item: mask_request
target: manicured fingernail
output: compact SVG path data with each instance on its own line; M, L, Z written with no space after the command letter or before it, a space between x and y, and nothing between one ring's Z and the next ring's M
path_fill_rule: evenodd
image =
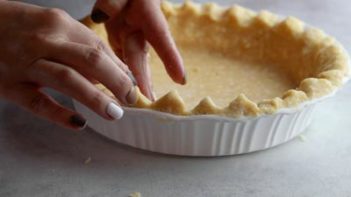
M128 93L126 97L126 100L129 105L134 105L137 101L137 95L136 86L133 86Z
M97 8L93 10L91 15L91 19L96 23L101 23L107 21L109 18L109 16L101 10Z
M76 115L72 115L69 120L70 124L74 127L81 128L79 129L83 129L85 128L87 123L86 119L81 116L82 115L74 114Z
M155 97L152 88L153 90L152 85L149 85L147 89L148 89L147 93L147 97L152 101L155 101Z
M153 90L152 93L152 101L156 101L156 94Z
M108 115L114 119L121 119L124 113L123 109L114 103L112 102L108 104L106 111Z
M133 72L127 71L126 73L132 82L134 86L137 86L137 82L133 74L131 73Z

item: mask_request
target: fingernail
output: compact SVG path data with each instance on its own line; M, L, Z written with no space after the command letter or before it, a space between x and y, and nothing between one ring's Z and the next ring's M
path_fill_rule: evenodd
M152 101L156 101L156 94L153 90L152 93Z
M120 107L114 103L112 102L108 104L106 111L108 115L114 119L121 119L124 113L124 112L121 107Z
M131 73L133 72L127 71L126 73L132 82L134 86L137 86L137 82L133 74Z
M147 96L152 102L155 101L155 97L154 93L152 89L153 89L151 84L150 86L149 84L148 89L147 95L149 96Z
M137 101L137 95L136 86L133 86L128 93L126 97L126 100L129 105L134 105Z
M91 16L92 21L94 21L96 23L101 23L107 21L109 18L109 16L101 10L97 8L93 10Z
M82 129L84 129L85 128L87 123L86 119L81 116L82 115L74 114L76 115L72 115L69 120L70 124L75 127Z

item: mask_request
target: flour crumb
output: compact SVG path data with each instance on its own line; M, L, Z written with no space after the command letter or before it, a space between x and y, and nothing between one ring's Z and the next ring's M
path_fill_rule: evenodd
M299 138L302 142L306 142L307 140L306 136L302 134L301 134L298 136Z
M89 164L91 161L92 160L91 157L89 157L85 160L84 164Z
M140 192L134 192L130 194L129 193L128 197L142 197Z

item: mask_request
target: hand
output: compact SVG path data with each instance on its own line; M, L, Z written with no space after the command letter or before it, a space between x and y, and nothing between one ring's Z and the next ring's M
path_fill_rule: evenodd
M147 59L148 47L147 41L152 45L160 57L164 64L170 77L176 82L182 84L186 84L185 72L181 58L174 42L168 29L167 23L160 9L160 0L97 0L92 13L92 19L96 22L106 22L106 28L109 36L109 40L116 54L120 56L129 67L133 73L137 81L139 88L144 95L153 100L152 88L150 72Z
M127 66L115 56L112 50L107 46L90 30L72 18L63 11L56 9L47 9L23 3L8 1L0 1L0 96L16 103L45 118L69 128L79 129L85 126L85 120L79 114L60 105L49 96L42 92L43 87L53 88L76 99L107 119L116 119L121 117L123 113L118 102L103 93L92 84L93 81L98 81L110 89L122 104L134 104L137 98L135 88L131 79L128 75L129 71Z

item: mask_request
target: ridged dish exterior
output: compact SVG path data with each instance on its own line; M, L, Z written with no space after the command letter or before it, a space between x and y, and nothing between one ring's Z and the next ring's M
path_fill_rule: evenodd
M280 144L290 140L305 130L310 123L315 104L306 105L303 109L292 113L278 113L257 118L250 118L242 120L238 119L224 119L223 117L203 116L184 117L166 114L161 112L148 111L141 109L125 109L124 117L120 120L116 121L111 121L105 120L78 102L74 101L75 109L87 118L89 126L97 132L117 142L145 150L167 154L190 156L219 156L241 154L266 149Z

